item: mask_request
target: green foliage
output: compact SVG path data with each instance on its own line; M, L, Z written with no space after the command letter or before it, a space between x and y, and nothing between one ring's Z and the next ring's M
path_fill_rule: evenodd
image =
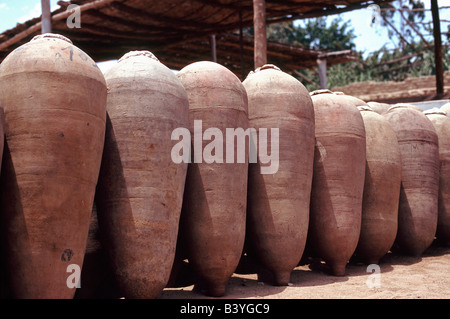
M350 28L350 23L347 21L343 21L341 17L336 18L331 21L330 25L327 25L327 19L323 17L301 21L297 25L292 22L287 22L268 26L268 40L273 40L288 44L300 45L306 48L315 50L336 51L346 49L354 49L355 45L353 41L356 37L353 29Z
M369 81L401 81L409 77L416 77L434 75L435 71L434 51L430 48L426 48L423 42L417 42L414 47L420 51L416 51L412 48L408 47L403 51L399 49L389 50L382 48L369 54L364 60L360 52L359 54L359 60L336 65L329 67L327 72L329 88L340 86L344 86L354 82ZM310 91L320 88L317 70L297 70L308 78L314 80L310 83L306 82L303 78L297 77ZM446 48L443 52L443 63L444 71L450 70L450 51Z

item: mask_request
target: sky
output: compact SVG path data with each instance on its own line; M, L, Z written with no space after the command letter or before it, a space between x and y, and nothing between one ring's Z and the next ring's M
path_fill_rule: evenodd
M387 31L385 27L371 27L370 22L373 11L370 9L361 9L342 14L344 21L350 20L356 36L355 42L357 51L362 51L366 54L379 49L385 45L389 48L393 46L392 40L389 39ZM0 33L12 28L18 23L24 22L32 18L40 16L41 8L41 0L0 0ZM439 10L441 19L450 20L450 9ZM50 0L52 12L60 7L57 4L58 0ZM446 6L450 6L450 0L438 0L439 7ZM430 8L430 0L423 0L425 8ZM447 32L447 23L441 22L441 29ZM427 13L429 15L425 18L427 21L431 20L431 13ZM337 17L333 15L328 18L330 19Z
M342 14L343 20L345 21L350 20L353 28L357 37L355 40L356 50L365 52L366 54L381 48L385 45L388 48L393 48L393 40L397 40L397 38L389 39L387 28L382 26L371 26L370 23L372 16L373 10L368 8L366 9L356 10ZM440 19L450 20L450 9L440 9ZM438 0L438 7L450 6L450 0ZM430 0L422 0L424 4L425 9L431 9ZM424 21L432 21L431 12L426 12L425 15ZM446 32L448 23L444 22L441 22L441 32ZM426 39L433 39L432 35L426 37Z

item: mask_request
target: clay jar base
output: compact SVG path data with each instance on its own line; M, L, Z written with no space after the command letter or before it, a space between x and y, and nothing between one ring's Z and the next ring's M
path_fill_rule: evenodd
M226 293L227 283L217 284L219 283L214 283L214 285L208 284L204 282L198 281L194 286L193 291L212 297L221 297L225 295Z
M374 256L366 256L361 254L352 256L350 263L355 264L360 263L368 265L373 264L379 264L380 261L382 257L383 257L388 253L383 254L378 256L372 255Z
M374 264L379 264L381 258L375 258L371 257L373 258L362 258L361 261L365 264L369 265Z
M330 274L334 276L345 276L346 274L346 268L347 262L330 262L329 265L330 270Z
M258 274L258 281L268 283L275 286L286 286L290 283L291 271L271 271L265 268L259 270L257 276Z

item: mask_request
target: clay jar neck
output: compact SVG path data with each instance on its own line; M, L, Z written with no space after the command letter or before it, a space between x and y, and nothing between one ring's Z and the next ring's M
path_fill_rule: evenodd
M374 110L369 106L361 105L363 106L357 106L357 109L360 111L367 111L374 112Z
M266 64L254 70L255 73L263 70L273 69L274 70L281 71L281 69L275 65L273 64Z
M129 58L135 57L139 57L144 56L142 57L147 57L158 62L159 62L159 60L152 52L145 50L141 50L143 51L131 51L127 53L118 60L119 63Z
M436 107L426 110L425 110L422 112L426 115L438 115L447 116L447 112Z
M65 41L71 44L73 44L73 42L68 38L62 35L53 33L44 33L46 34L41 34L34 37L33 37L31 41L34 41L42 39L57 39Z
M282 72L280 68L273 64L266 64L262 66L258 68L257 67L254 71L250 71L248 75L247 74L247 78L254 74L264 70L276 70Z
M334 94L334 92L328 89L319 89L321 90L317 90L310 92L310 96L313 96L323 94Z
M387 112L388 112L398 109L408 109L409 107L408 105L402 104L397 104L399 105L394 105L388 108Z

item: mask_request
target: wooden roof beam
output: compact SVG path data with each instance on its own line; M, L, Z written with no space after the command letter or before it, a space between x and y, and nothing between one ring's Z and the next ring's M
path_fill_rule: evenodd
M155 25L150 25L137 23L133 21L114 16L108 15L100 11L96 10L92 10L85 13L89 15L103 20L104 21L112 22L118 25L134 29L145 30L150 32L154 31L163 32L174 32L179 30L172 27L163 27Z
M123 13L124 11L132 16L154 21L163 22L171 26L179 26L180 28L191 27L195 29L200 29L198 28L207 29L214 29L214 25L195 21L176 19L165 17L145 11L131 7L119 2L114 2L109 6L115 8Z
M237 10L246 8L248 10L252 10L252 6L250 5L245 4L245 2L244 1L236 2L232 4L226 4L213 0L194 0L192 1L198 2L212 6L222 8L233 10Z

